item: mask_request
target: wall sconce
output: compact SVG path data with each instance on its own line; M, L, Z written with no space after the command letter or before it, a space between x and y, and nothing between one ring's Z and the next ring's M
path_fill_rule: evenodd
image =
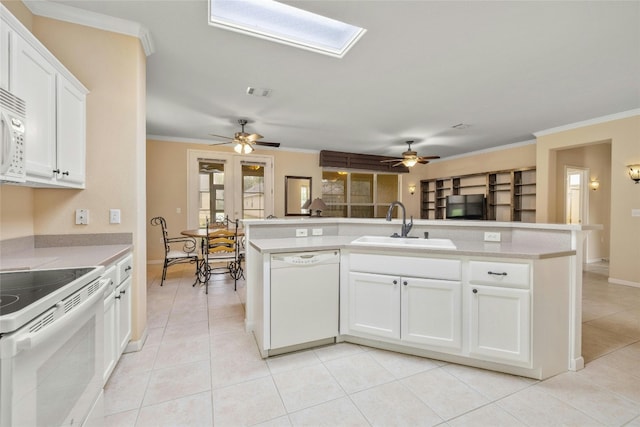
M592 179L594 180L591 180L589 185L590 187L593 191L597 191L600 185L598 180L596 179Z
M636 164L627 166L629 169L629 175L632 180L635 181L636 184L640 183L640 164Z
M416 189L416 185L414 184L410 184L408 187L409 191L411 195L414 195Z

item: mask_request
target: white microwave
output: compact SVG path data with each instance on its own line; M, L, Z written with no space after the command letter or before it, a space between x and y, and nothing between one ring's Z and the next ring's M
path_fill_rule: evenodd
M25 101L17 97L4 89L0 88L0 182L23 183L26 181L25 133L26 115L26 108Z

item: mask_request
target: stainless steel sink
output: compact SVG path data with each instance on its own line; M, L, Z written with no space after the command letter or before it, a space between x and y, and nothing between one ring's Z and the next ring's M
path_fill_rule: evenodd
M350 243L355 245L370 246L397 247L429 248L438 249L456 249L456 247L450 239L429 239L392 237L382 236L361 236Z

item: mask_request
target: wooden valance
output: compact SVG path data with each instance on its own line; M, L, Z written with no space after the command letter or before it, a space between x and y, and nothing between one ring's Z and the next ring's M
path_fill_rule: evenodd
M322 150L319 157L319 167L328 167L350 169L361 169L373 171L378 171L394 173L408 173L410 169L403 165L393 167L394 162L381 163L381 160L395 159L393 157L363 154Z

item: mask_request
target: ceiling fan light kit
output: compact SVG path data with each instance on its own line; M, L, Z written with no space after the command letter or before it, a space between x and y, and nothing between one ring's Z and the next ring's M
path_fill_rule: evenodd
M427 164L432 159L437 159L441 156L418 156L416 151L411 150L411 144L415 141L411 140L405 142L408 146L408 150L402 153L403 158L384 160L380 162L395 162L392 167L403 165L408 168L414 167L417 163L423 164Z
M255 150L254 146L256 145L267 146L277 148L281 145L275 142L258 141L264 137L256 133L249 134L245 132L244 127L249 121L245 119L239 119L238 122L241 126L241 131L235 133L233 138L214 134L209 135L230 140L228 141L209 145L222 145L231 143L235 143L234 151L239 154L249 154Z

